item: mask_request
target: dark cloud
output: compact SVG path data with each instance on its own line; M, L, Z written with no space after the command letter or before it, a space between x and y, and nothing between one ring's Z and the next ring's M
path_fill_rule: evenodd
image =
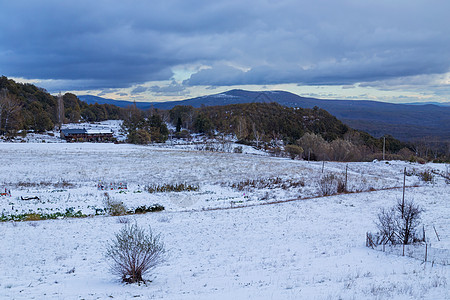
M446 1L381 1L324 0L312 1L287 0L283 1L232 0L224 1L193 0L137 1L70 1L43 0L39 1L3 1L0 11L0 71L7 76L49 80L44 87L51 90L99 89L129 87L151 81L169 80L173 77L172 68L181 65L207 65L210 69L202 69L185 81L184 85L229 85L289 83L310 84L348 84L377 81L400 77L444 73L450 71L450 27L448 21L450 2ZM163 93L164 87L152 87L154 93Z
M169 85L163 86L159 86L155 85L151 87L150 88L149 90L154 94L160 96L160 95L173 96L181 96L189 94L189 93L185 86L179 84L174 81L172 81Z
M143 93L147 91L149 89L146 87L142 86L138 86L134 88L131 92L132 95Z

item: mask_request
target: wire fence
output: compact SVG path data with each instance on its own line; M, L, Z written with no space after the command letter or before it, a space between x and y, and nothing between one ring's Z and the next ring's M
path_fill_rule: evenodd
M369 232L366 236L366 246L375 250L383 252L394 255L410 257L425 262L430 262L433 264L450 265L450 249L445 249L432 247L431 243L419 243L406 245L376 244L370 237Z

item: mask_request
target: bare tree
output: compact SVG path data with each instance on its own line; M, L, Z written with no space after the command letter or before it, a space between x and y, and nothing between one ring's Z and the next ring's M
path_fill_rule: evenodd
M58 127L61 128L61 127L64 122L65 114L63 97L60 92L59 95L57 97L57 117Z
M390 242L392 244L396 244L397 237L396 236L395 211L393 208L389 209L382 208L378 214L376 224L379 231L381 240L377 243L386 243Z
M253 132L256 143L256 147L258 148L259 147L259 143L261 140L261 133L256 130L256 126L254 122L253 124Z
M3 132L7 132L9 128L11 119L14 114L19 111L21 107L19 99L15 96L11 94L6 90L8 89L2 89L0 92L0 130Z
M416 230L420 224L421 218L421 214L423 210L420 206L416 205L413 201L407 201L403 204L399 201L396 207L397 215L403 214L402 218L396 218L396 224L397 232L402 244L408 244L412 242L417 239Z
M416 230L420 224L423 209L412 201L406 200L404 204L400 201L393 207L389 209L382 208L377 216L377 221L375 222L379 230L378 236L382 243L386 243L390 242L392 244L409 244L419 240Z

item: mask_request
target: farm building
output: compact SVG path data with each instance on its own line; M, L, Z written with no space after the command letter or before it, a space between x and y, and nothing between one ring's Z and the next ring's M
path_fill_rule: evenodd
M62 129L60 132L61 139L64 139L69 142L94 142L113 141L113 132L110 130L85 129L84 129Z

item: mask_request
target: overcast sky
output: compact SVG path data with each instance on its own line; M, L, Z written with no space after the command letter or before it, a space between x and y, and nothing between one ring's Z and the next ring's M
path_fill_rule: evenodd
M391 102L450 101L450 0L388 0L346 0L232 0L212 1L190 0L122 1L0 0L0 74L22 82L31 82L53 93L70 91L80 95L88 93L114 99L155 101L181 99L238 88L254 90L287 90L303 96L348 99L372 99Z

